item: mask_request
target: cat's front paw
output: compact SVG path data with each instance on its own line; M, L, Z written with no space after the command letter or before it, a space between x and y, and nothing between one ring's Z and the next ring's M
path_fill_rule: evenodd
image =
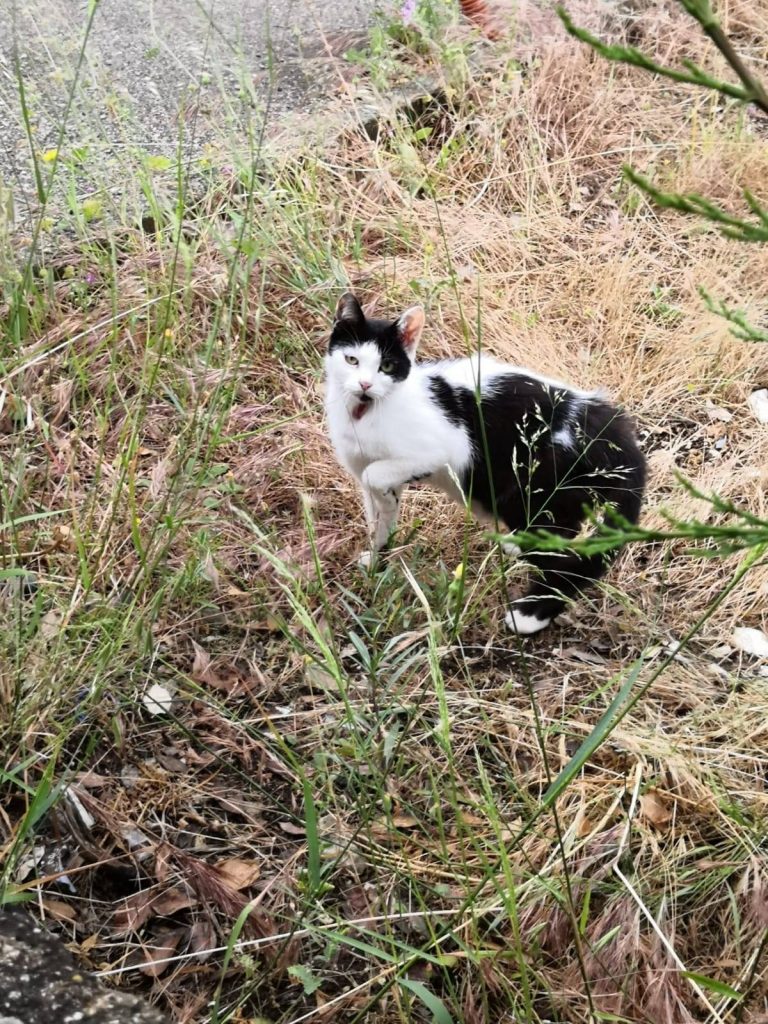
M370 572L375 565L379 554L370 549L366 549L359 554L357 558L357 565L366 572Z
M383 463L374 463L367 467L362 476L361 480L363 487L373 494L376 506L380 509L390 513L396 510L399 502L398 493L398 484L393 483L391 474Z

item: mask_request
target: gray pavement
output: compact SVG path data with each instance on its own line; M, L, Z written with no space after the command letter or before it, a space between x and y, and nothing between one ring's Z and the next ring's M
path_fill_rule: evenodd
M257 134L264 119L273 127L292 114L292 124L310 123L317 111L338 98L340 62L329 59L329 51L337 57L364 40L377 8L393 10L392 0L185 0L99 0L61 153L80 152L88 177L75 173L69 184L81 198L106 192L117 202L126 189L137 151L165 160L179 153L209 156L214 164L226 161L226 153L248 148L248 133ZM0 0L0 184L13 190L18 216L34 194L34 180L22 116L18 78L23 78L36 152L44 154L55 147L88 18L88 4L82 0ZM60 176L59 189L67 190L66 174Z

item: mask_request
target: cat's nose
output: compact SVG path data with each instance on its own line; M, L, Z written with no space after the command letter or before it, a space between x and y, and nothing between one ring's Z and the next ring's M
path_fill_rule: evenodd
M364 392L368 390L372 387L372 383L365 381L361 381L359 382L361 390Z

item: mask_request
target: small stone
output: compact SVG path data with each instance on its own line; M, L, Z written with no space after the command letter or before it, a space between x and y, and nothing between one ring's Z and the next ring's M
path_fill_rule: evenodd
M762 658L768 658L768 636L762 630L748 627L737 627L733 633L733 641L736 647L744 653Z
M711 421L726 422L730 422L733 418L733 414L728 410L722 407L716 405L708 401L705 406L705 411L708 417Z
M768 424L768 387L754 391L749 397L747 401L750 408L759 422L763 424Z
M154 684L148 688L143 697L143 704L152 715L158 715L167 713L170 709L173 701L173 696L167 688L159 684Z

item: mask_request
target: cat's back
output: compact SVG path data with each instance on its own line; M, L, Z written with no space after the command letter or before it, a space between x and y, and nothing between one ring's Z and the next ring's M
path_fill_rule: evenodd
M524 366L504 362L489 354L483 353L474 353L469 357L421 362L417 367L425 378L439 378L455 388L466 388L474 392L479 386L481 393L488 394L501 389L512 389L520 393L528 391L540 393L541 389L567 392L578 398L597 397L597 392L587 392L569 383L550 377Z
M468 357L420 362L417 368L429 387L432 379L439 378L454 388L466 388L475 392L478 385L483 389L497 377L514 368L485 353L477 353Z

